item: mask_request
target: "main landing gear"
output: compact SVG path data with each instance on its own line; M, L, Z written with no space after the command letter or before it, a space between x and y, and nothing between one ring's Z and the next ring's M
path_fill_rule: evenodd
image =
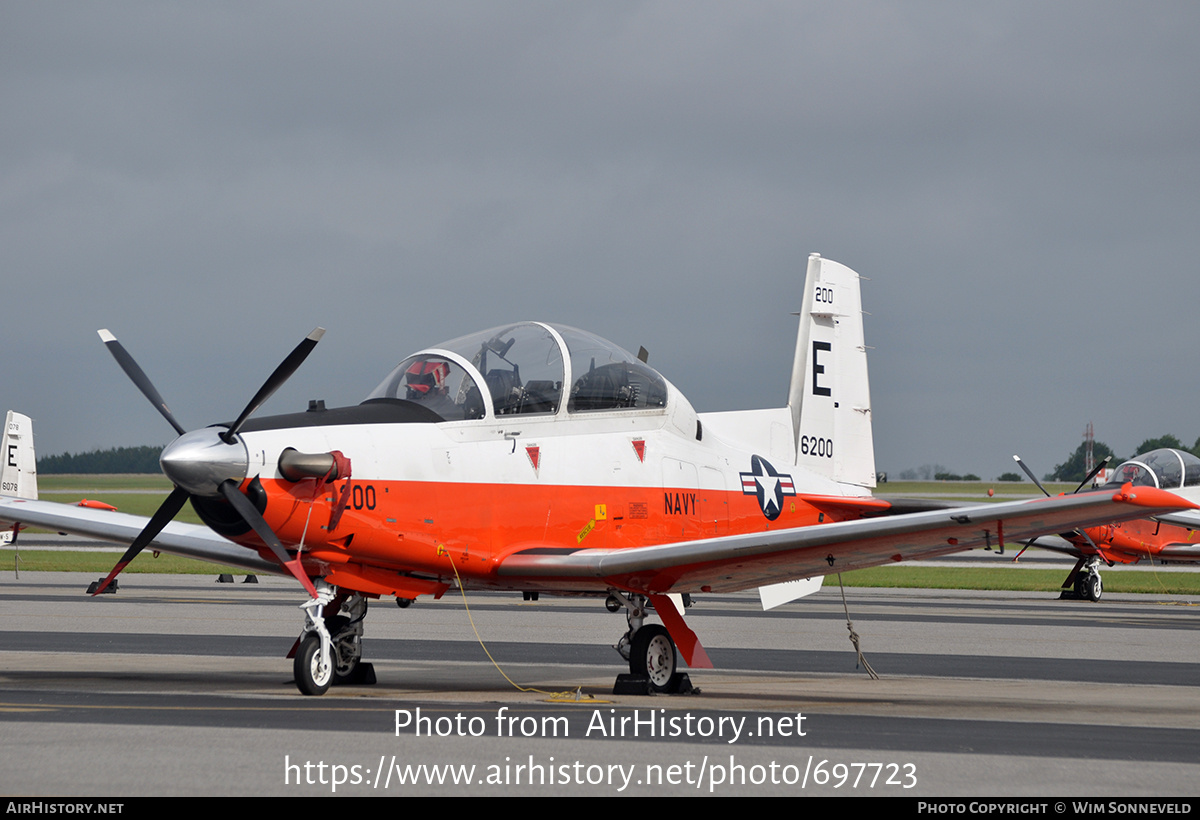
M1103 593L1103 586L1100 571L1100 560L1096 555L1089 558L1081 558L1064 583L1060 599L1099 601Z
M376 680L372 664L361 662L361 640L368 601L361 595L340 593L322 579L316 579L315 586L319 595L301 606L306 615L306 622L294 653L294 678L299 691L306 695L320 695L325 693L331 684L374 684ZM342 614L324 615L327 610Z
M644 624L649 604L645 595L612 591L606 601L606 607L613 612L625 607L629 628L614 648L629 662L630 675L618 675L613 694L688 693L694 691L686 674L678 672L679 665L677 648L666 628L658 624Z

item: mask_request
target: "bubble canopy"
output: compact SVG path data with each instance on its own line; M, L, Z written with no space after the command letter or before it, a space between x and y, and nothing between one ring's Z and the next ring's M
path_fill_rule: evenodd
M1170 448L1162 448L1138 455L1116 468L1104 486L1108 488L1118 487L1126 483L1131 483L1135 486L1152 486L1167 490L1172 490L1200 485L1200 459L1190 453Z
M572 414L608 411L665 410L668 392L666 382L655 370L612 342L575 328L524 321L453 339L404 359L368 396L366 400L401 399L423 405L447 421L481 419L488 416L551 415L565 411Z

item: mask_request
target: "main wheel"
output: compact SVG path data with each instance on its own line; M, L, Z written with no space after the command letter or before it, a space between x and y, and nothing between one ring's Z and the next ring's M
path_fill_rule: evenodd
M629 661L631 674L646 675L652 689L659 692L666 691L676 671L677 663L677 655L676 648L667 630L660 625L650 624L639 629L633 639Z
M303 639L294 657L294 675L296 684L300 692L305 695L322 695L327 691L332 681L334 671L332 663L321 665L320 637L315 633L310 632Z
M1099 601L1102 595L1102 581L1099 573L1094 572L1089 574L1084 584L1084 588L1086 596L1090 601L1095 602Z

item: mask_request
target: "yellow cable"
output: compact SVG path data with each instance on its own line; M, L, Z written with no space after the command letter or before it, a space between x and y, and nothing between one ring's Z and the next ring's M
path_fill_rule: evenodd
M535 688L522 686L513 681L504 671L491 655L479 634L473 619L461 580L456 566L448 549L440 545L438 549L446 555L454 572L469 620L476 638L484 652L497 670L509 684L521 692L531 692L545 695L557 702L571 702L578 701L582 696L594 701L594 696L582 693L582 687L577 687L576 691L549 692Z

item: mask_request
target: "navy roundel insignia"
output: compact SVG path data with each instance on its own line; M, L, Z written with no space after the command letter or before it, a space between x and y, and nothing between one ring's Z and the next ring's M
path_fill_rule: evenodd
M740 473L743 495L756 495L761 511L768 520L776 520L782 511L784 497L797 495L791 475L779 474L764 458L754 454L751 459L751 471Z

